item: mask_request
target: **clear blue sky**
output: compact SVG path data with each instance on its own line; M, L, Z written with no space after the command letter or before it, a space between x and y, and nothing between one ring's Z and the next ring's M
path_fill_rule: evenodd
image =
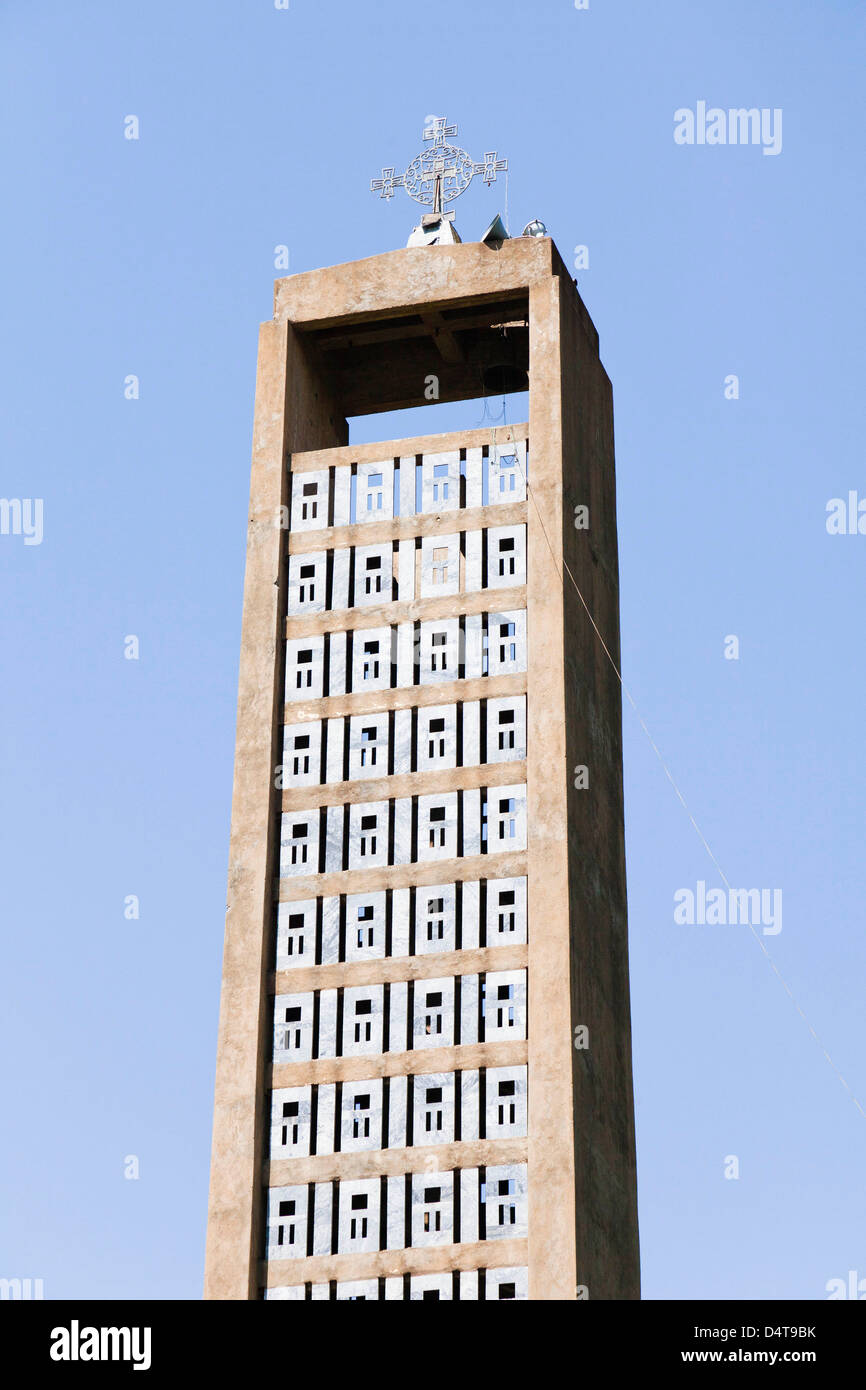
M475 157L496 146L508 159L511 231L541 216L567 261L585 243L591 264L577 273L615 390L624 678L731 884L783 889L784 930L766 943L853 1090L866 1103L863 1020L866 760L863 613L866 537L827 536L826 501L866 487L864 363L864 2L596 0L582 13L568 0L350 4L347 0L190 0L147 4L5 0L0 17L3 170L2 496L45 499L43 544L1 535L3 1021L0 1276L44 1278L47 1297L200 1297L226 872L257 324L272 314L273 247L286 243L296 272L403 246L416 208L402 194L386 205L367 190L383 163L406 167L428 113L448 114ZM673 892L717 876L632 713L625 712L625 774L642 1261L646 1298L824 1298L827 1279L866 1269L865 1125L746 928L675 925ZM783 109L783 150L675 145L673 111L698 103ZM504 203L505 183L464 195L457 224L474 240ZM421 428L480 423L475 405L424 415ZM127 374L140 376L140 400L123 399ZM123 659L127 634L140 638L140 661ZM124 1156L138 1156L140 1180L124 1180ZM724 399L727 374L740 376L740 400ZM724 660L727 635L740 637L740 661ZM383 423L365 420L352 437L375 438ZM128 894L140 897L140 920L123 918ZM128 114L140 118L139 141L123 139ZM725 1156L739 1157L740 1179L724 1179Z

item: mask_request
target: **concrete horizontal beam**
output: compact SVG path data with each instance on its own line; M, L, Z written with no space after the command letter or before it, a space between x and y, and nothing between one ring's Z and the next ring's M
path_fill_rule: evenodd
M378 712L515 696L527 693L527 678L525 672L490 676L417 686L399 687L378 691L360 691L285 704L282 722L289 724Z
M408 601L397 601L384 604L335 610L287 618L285 632L286 638L299 638L333 632L364 629L417 621L429 621L487 612L496 613L526 608L526 586L504 589L489 589L458 595Z
M405 797L481 788L490 785L501 786L523 784L526 780L526 762L518 761L484 763L474 766L432 771L418 771L388 776L380 779L362 779L288 789L283 792L282 809L285 813L341 804L356 804Z
M528 1249L526 1238L403 1249L362 1254L320 1256L260 1264L260 1283L268 1288L290 1287L304 1282L321 1283L337 1280L343 1282L364 1279L483 1269L524 1267L527 1263Z
M515 292L558 273L561 262L550 239L512 238L495 250L483 242L399 249L380 255L277 279L274 285L274 320L289 319L295 327L309 331L338 325L343 322L362 323L411 313L413 305L423 305L425 313L442 306L470 305L510 298ZM471 293L455 294L455 286L471 286Z
M446 1172L455 1170L527 1162L527 1141L525 1137L497 1140L469 1140L437 1145L428 1144L387 1150L375 1149L270 1161L267 1175L268 1187L338 1180L350 1180L402 1175L422 1170L431 1157L435 1160L437 1171Z
M496 527L516 525L527 521L527 502L517 502L477 508L467 508L432 514L418 514L370 523L355 523L348 526L323 528L318 531L289 532L289 554L305 554L322 550L377 544L386 544L390 541L483 530Z
M320 1058L303 1062L271 1064L268 1084L272 1088L291 1087L403 1075L414 1075L484 1068L524 1065L527 1061L528 1045L524 1039L417 1049L409 1052L382 1053L338 1058Z
M274 972L270 978L270 992L275 993L301 993L318 989L347 987L519 969L527 966L528 948L525 943L504 946L471 948L462 950L410 956L395 956L366 961L345 961Z
M426 454L450 452L495 445L499 446L528 440L528 423L517 423L481 429L420 436L381 442L333 447L293 453L290 457L289 465L291 473L315 471L327 468L412 458Z
M347 892L367 892L450 882L521 876L526 873L527 857L525 850L502 854L484 855L359 870L353 870L278 879L275 896L282 902L298 901L318 896L332 896Z

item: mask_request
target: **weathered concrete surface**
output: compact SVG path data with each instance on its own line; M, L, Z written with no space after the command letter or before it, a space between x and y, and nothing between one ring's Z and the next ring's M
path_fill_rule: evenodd
M279 806L272 770L279 759L283 694L282 625L286 599L286 549L279 525L280 507L289 503L287 459L290 449L346 442L347 427L321 383L316 380L293 328L285 323L265 323L260 333L245 579L225 943L219 1033L205 1283L205 1298L248 1299L257 1297L256 1263L261 1240L262 1206L259 1174L264 1160L265 1094L262 1084L270 1026L266 979L273 919L273 882Z
M528 716L531 732L527 762L529 839L526 853L316 876L279 884L280 900L484 876L529 874L529 1042L437 1049L437 1069L530 1062L528 1156L530 1298L571 1301L585 1284L591 1298L637 1298L639 1281L628 979L619 685L568 576L574 576L616 661L619 655L612 405L595 330L551 241L519 239L494 252L479 245L409 249L276 282L276 319L262 328L256 407L223 990L220 1026L206 1282L207 1298L257 1298L260 1285L268 1087L369 1076L370 1057L327 1059L272 1069L268 1064L276 844L281 796L274 791L272 769L281 761L282 659L288 547L275 519L288 500L288 456L300 450L305 470L346 461L345 442L344 402L333 398L326 361L313 340L317 329L421 314L435 306L489 302L525 291L529 304L531 490L526 509L530 555L526 588L403 604L405 619L449 613L529 607ZM270 1282L527 1262L527 1246L522 1240L511 1255L500 1241L471 1247L325 1259L270 1273ZM455 688L340 696L321 702L320 714L444 701ZM291 635L396 622L399 605L292 620ZM381 1057L381 1075L430 1069L429 1053ZM357 461L416 453L416 441L393 441L357 451ZM571 519L577 502L590 505L590 531L575 532ZM590 790L575 791L571 769L580 762L590 767ZM590 1027L590 1050L576 1052L571 1041L576 1024ZM471 699L495 694L493 682L473 681ZM344 964L344 983L354 985L356 965ZM442 533L455 529L452 513L442 516ZM300 718L300 703L286 712L292 723Z

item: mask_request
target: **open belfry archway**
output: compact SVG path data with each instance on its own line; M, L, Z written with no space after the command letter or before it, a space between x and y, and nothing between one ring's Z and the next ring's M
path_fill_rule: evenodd
M582 596L617 664L619 624L612 397L592 322L551 239L533 236L466 244L447 238L277 281L274 317L260 329L205 1293L209 1299L631 1299L639 1297L619 684L581 603ZM529 387L527 424L350 446L346 418L423 403L431 374L443 402ZM577 507L588 508L589 527L574 525Z

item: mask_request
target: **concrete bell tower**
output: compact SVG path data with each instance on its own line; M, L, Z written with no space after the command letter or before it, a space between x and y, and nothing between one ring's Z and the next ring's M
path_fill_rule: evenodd
M593 324L551 239L530 237L481 243L425 244L276 281L274 317L260 328L205 1289L207 1299L637 1299L639 1278L624 849L620 685L579 596L619 665L618 581L612 396ZM423 404L432 376L442 402L529 387L528 423L352 446L346 417Z

